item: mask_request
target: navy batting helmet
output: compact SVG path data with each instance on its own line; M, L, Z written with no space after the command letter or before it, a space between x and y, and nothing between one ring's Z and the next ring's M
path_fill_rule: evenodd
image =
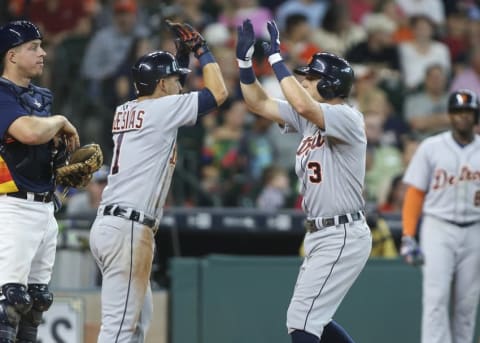
M137 96L152 95L160 79L173 75L184 75L189 73L192 71L187 68L180 68L175 58L171 53L163 51L157 51L146 54L138 59L138 60L132 68L133 79L137 92Z
M10 49L20 45L27 42L38 39L42 40L42 36L38 28L32 23L28 21L22 20L20 21L13 21L6 24L0 28L0 56L7 52Z
M320 79L317 85L317 90L324 99L328 100L337 97L345 98L349 95L354 79L354 73L352 68L346 60L334 54L325 52L323 53L316 53L312 56L308 65L307 66L299 67L294 70L296 74L308 76L319 77Z
M480 108L478 96L472 91L468 89L461 89L451 93L448 100L448 112L454 112L461 109L470 109L474 111L475 115L475 122L478 123L480 112Z

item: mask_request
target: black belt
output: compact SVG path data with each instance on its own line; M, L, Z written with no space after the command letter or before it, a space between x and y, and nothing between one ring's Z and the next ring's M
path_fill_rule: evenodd
M350 214L351 220L347 214L326 218L322 218L318 220L318 226L316 219L307 219L304 225L306 232L312 233L317 231L323 228L337 225L344 224L354 221L360 220L364 217L362 211L358 211L358 212Z
M477 223L478 223L478 221L474 221L466 222L461 223L444 219L441 219L444 221L456 226L463 228L471 226Z
M52 201L53 199L53 192L41 193L36 193L23 191L20 191L16 192L6 193L7 196L13 197L41 202L47 203Z
M106 205L103 211L103 215L109 215L121 217L130 220L134 221L147 226L151 228L156 232L158 228L156 224L157 224L157 220L155 218L148 216L144 214L142 219L141 212L131 209L127 209L120 207L116 205ZM130 215L127 213L130 212Z

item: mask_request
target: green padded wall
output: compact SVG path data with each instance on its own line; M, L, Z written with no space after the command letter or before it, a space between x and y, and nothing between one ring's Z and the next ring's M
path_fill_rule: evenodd
M176 258L171 260L171 275L172 279L171 296L171 343L291 343L285 327L285 315L301 260L295 257L259 257L217 256L213 255L202 259L192 259ZM421 274L419 269L408 266L398 260L370 260L337 312L335 319L344 326L358 343L418 343L420 332L421 293ZM475 343L478 342L480 321L477 316L477 337Z

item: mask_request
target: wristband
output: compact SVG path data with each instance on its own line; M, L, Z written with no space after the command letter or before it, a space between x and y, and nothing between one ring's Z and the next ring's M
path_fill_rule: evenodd
M241 68L243 67L239 68L240 79L241 83L246 84L251 84L255 82L256 78L254 71L252 67L246 68Z
M200 63L201 67L203 67L207 64L212 63L216 63L216 61L213 55L210 51L208 51L204 53L198 58Z
M284 78L292 75L290 71L287 68L283 61L281 61L272 65L272 67L277 78L280 83L283 79Z
M283 59L280 53L274 53L268 57L268 60L271 66L278 62L283 61Z
M238 59L237 57L237 61L239 68L251 68L252 66L252 61L251 59L246 61L241 59Z

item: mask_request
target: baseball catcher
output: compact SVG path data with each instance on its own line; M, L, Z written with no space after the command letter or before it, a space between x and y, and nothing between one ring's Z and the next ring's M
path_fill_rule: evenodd
M103 165L103 154L99 144L92 143L81 147L76 150L69 156L67 156L65 163L56 168L56 183L65 187L72 187L76 188L80 187L84 187L88 184L92 177L92 174L98 170Z

